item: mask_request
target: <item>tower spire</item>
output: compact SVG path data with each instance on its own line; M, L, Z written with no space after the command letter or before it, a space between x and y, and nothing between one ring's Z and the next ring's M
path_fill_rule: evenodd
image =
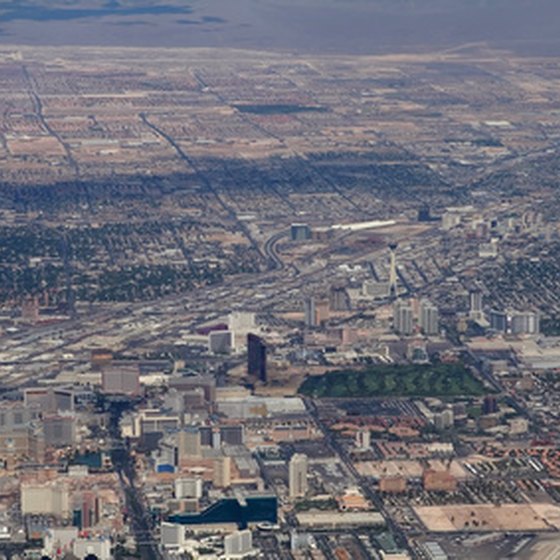
M396 255L396 250L398 246L397 242L393 242L389 244L390 256L390 267L389 284L388 295L391 299L395 299L398 295L397 288L397 278Z

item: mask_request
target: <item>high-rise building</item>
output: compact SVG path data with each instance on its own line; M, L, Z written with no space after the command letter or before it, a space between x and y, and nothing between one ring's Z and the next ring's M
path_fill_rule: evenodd
M55 481L46 484L42 483L26 483L21 485L21 511L23 515L52 515L61 518L69 518L71 512L69 490L68 486Z
M349 295L347 291L344 287L335 287L330 290L329 300L329 304L330 308L334 311L347 311L351 309L351 303Z
M45 443L43 431L38 426L31 425L14 428L4 428L0 429L0 462L10 466L10 468L18 464L23 459L26 463L30 460L37 463L42 463L45 458Z
M52 413L70 411L74 411L75 401L74 391L59 388L45 387L34 388L28 388L24 390L24 407L37 408L43 413Z
M171 377L168 383L170 390L175 390L181 393L187 393L199 388L203 389L204 398L207 403L213 403L216 398L216 380L214 376L210 375L188 375L190 376L175 377Z
M200 458L202 454L201 449L201 440L199 427L194 426L188 426L180 431L177 436L177 450L179 463L184 460L195 458Z
M318 327L329 319L330 313L330 301L326 297L317 301L312 295L304 300L303 304L305 327Z
M290 498L304 497L306 495L308 488L307 478L308 464L308 459L306 455L302 454L294 454L289 463L289 494Z
M42 420L43 426L45 445L53 447L63 447L70 446L76 443L77 434L76 417L71 413L67 414L51 415L44 416Z
M93 527L99 523L100 515L100 501L98 495L93 491L86 491L77 494L74 498L74 507L73 514L74 520L73 524L81 529L87 529Z
M476 321L482 319L483 305L483 299L482 292L478 290L472 290L469 294L469 315L472 320Z
M423 300L420 305L420 326L424 334L431 336L439 334L439 315L438 308L430 302L426 300Z
M394 305L393 321L394 329L397 333L407 336L412 335L414 327L413 322L413 311L411 305L405 301L398 300Z
M318 326L316 310L315 304L315 300L313 296L312 296L305 299L303 303L304 315L304 321L306 327L316 327Z
M303 241L311 239L311 230L308 224L300 223L295 223L291 225L290 232L290 236L292 241Z
M116 367L110 366L104 369L102 373L102 392L106 394L123 395L135 396L140 394L141 388L139 379L140 377L139 367L127 365Z
M500 332L507 332L508 326L508 320L507 315L505 312L497 310L491 310L490 315L490 329Z
M228 330L233 333L233 339L234 349L239 352L243 351L246 340L247 333L253 332L257 329L256 316L254 312L238 311L230 313L228 320Z
M365 450L370 449L371 445L371 431L367 428L360 428L356 434L356 446L361 450Z
M262 382L266 383L267 379L267 347L261 338L256 335L249 333L247 337L248 357L248 375L257 376Z
M499 409L497 399L494 395L488 395L483 399L482 412L484 415L493 414L497 413Z
M213 427L212 429L211 442L211 447L214 449L220 449L222 444L221 439L221 433L219 427Z
M229 559L242 558L250 554L254 553L252 541L252 534L251 530L247 529L246 530L238 531L229 535L224 538L224 555L225 559Z
M316 316L315 321L317 326L321 326L321 325L329 320L330 314L330 304L328 299L322 299L317 301L315 305L315 310Z
M434 425L437 430L445 430L451 428L454 424L454 414L451 409L447 409L443 411L434 415Z
M203 489L203 482L201 478L180 478L175 480L175 499L194 498L199 499L202 497Z
M201 440L201 445L207 447L211 447L218 449L223 445L221 444L238 446L239 445L243 445L245 440L243 425L223 425L218 427L204 426L200 426Z
M221 440L224 444L231 445L243 445L245 441L245 434L243 425L232 425L230 426L221 426L220 431L221 436Z
M232 331L215 331L208 334L208 348L210 353L217 354L228 354L232 351L234 344L234 339Z
M418 211L418 221L421 222L431 222L432 220L431 216L430 207L426 205L421 207Z
M462 217L460 213L453 211L446 211L442 216L442 220L441 225L442 229L447 231L456 227L462 223Z
M231 457L227 456L221 456L213 460L213 486L216 488L227 488L231 486Z
M230 314L228 320L228 324L229 328L228 330L236 332L237 331L249 331L255 328L256 322L255 313L251 312L241 311L235 311Z
M388 291L388 295L391 299L398 297L397 276L396 251L398 246L397 242L389 244L390 256L390 271Z
M44 434L40 419L40 410L37 406L27 407L21 402L15 402L3 401L0 407L0 461L13 466L23 459L41 462L44 458L45 449Z
M509 318L510 333L515 334L527 334L532 335L539 334L540 330L540 318L538 313L530 311L522 312L513 311Z
M540 317L537 312L529 311L524 311L508 310L504 311L496 310L491 310L490 315L490 325L492 329L500 332L519 335L520 334L535 335L540 333Z

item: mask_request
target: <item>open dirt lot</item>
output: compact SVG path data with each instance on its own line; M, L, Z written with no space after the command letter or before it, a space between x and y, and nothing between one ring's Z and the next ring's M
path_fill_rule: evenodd
M476 532L491 531L537 531L556 530L560 528L560 507L547 504L505 504L501 506L490 504L482 505L462 505L417 507L413 509L429 531L438 532L472 531Z

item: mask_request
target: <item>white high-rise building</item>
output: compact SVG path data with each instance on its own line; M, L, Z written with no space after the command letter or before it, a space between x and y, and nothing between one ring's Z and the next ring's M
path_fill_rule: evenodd
M178 499L188 498L192 498L201 499L203 492L203 483L201 478L180 478L175 480L175 498Z
M317 317L316 311L315 300L313 296L305 299L303 303L304 313L304 319L306 327L314 327L318 326Z
M411 306L407 302L397 301L394 306L394 313L393 317L394 323L394 330L400 334L407 336L411 335L413 332L413 311Z
M530 311L504 310L506 311L495 310L491 310L490 315L490 327L494 330L510 334L516 334L537 335L540 331L540 317L538 312Z
M426 300L423 300L420 305L420 316L419 318L420 326L424 334L431 336L439 334L439 315L438 308L430 302Z
M255 552L253 548L252 539L252 531L248 530L237 531L229 535L224 538L224 548L225 558L228 559L242 558Z
M356 434L356 446L361 450L368 450L371 446L371 431L367 428L360 428Z
M522 312L512 311L510 317L510 332L513 334L539 334L540 330L540 318L538 313L530 311Z
M228 329L232 334L233 337L232 342L236 351L242 351L246 346L246 341L247 335L251 332L258 332L255 313L251 312L235 311L230 314L228 318Z
M435 425L436 429L440 430L444 430L450 428L454 425L454 414L451 409L447 409L435 415L433 420Z
M228 488L231 484L231 457L227 456L221 456L214 459L213 466L213 486L216 488Z
M294 454L291 459L289 465L289 492L290 498L304 497L306 495L308 488L307 478L308 464L308 459L306 455L302 454Z
M65 484L60 484L55 481L47 484L31 483L24 483L21 487L21 510L23 515L50 515L62 518L67 518L71 513L69 487Z

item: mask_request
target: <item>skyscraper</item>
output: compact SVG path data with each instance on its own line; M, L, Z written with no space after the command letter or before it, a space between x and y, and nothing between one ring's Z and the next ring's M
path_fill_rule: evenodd
M199 428L195 426L188 426L179 432L177 436L177 441L178 457L179 463L184 460L201 457L202 453L201 448L201 437Z
M315 327L319 324L317 322L317 317L315 305L315 300L313 296L312 296L305 299L303 303L304 313L304 319L306 327Z
M316 303L315 307L316 317L316 322L317 326L321 326L321 325L329 320L330 312L330 304L328 299L322 299Z
M318 327L323 323L329 320L330 310L330 302L328 298L323 298L318 301L316 301L315 297L311 296L303 301L305 327Z
M246 530L238 531L226 536L224 539L224 551L226 559L241 558L254 552L252 542L252 534L251 530L247 529Z
M292 241L303 241L311 239L311 230L308 224L300 223L295 223L291 225L290 232L290 236Z
M192 477L188 478L183 478L175 479L175 488L174 495L176 499L191 498L201 499L203 492L203 483L202 478L196 478Z
M469 315L471 319L476 321L482 318L483 302L482 292L478 290L472 290L469 294Z
M216 488L226 488L231 486L231 457L227 456L220 456L214 459L213 466L213 486Z
M497 310L491 310L490 315L490 326L493 330L505 333L518 335L522 334L529 335L535 335L540 333L540 317L538 312L530 311L519 311L510 309L505 311Z
M306 495L308 488L307 480L308 460L307 456L303 454L294 454L291 459L289 465L289 494L290 498L304 497Z
M497 310L492 310L490 313L490 329L501 332L506 332L508 327L508 320L507 315L505 312Z
M356 436L356 446L361 450L368 450L371 446L371 433L368 427L364 428L361 428L357 431Z
M394 311L393 318L394 330L398 333L407 336L411 335L413 331L413 310L409 303L402 301L397 301L394 306Z
M233 333L230 331L217 331L211 332L208 336L208 348L210 353L217 354L229 354L232 350L234 343Z
M141 393L139 366L132 366L126 365L124 366L110 366L104 369L102 373L102 392L106 394L111 394L130 395L135 396Z
M389 243L390 255L390 268L389 287L389 291L388 296L391 298L396 298L398 294L397 287L397 276L396 255L397 243Z
M255 331L257 327L255 313L243 311L234 311L229 315L228 322L228 330L232 332L233 338L232 342L236 351L240 351L244 350L243 346L246 341L246 335L251 332Z
M249 529L245 529L244 531L237 531L229 535L224 538L224 551L226 559L233 558L242 558L253 552L253 535Z
M423 300L420 305L420 326L424 334L430 336L439 334L439 313L437 307L427 300Z
M484 414L494 414L498 412L499 408L498 404L497 399L494 395L488 395L483 399L482 412Z
M538 313L530 311L521 312L513 311L509 319L510 331L513 334L539 334L540 330L540 318Z
M266 383L267 379L267 347L261 338L256 335L249 333L247 337L248 355L248 374L250 375L257 376L262 382Z
M334 311L347 311L351 309L351 303L350 298L347 291L344 287L335 287L330 290L329 298L329 302L330 308Z

